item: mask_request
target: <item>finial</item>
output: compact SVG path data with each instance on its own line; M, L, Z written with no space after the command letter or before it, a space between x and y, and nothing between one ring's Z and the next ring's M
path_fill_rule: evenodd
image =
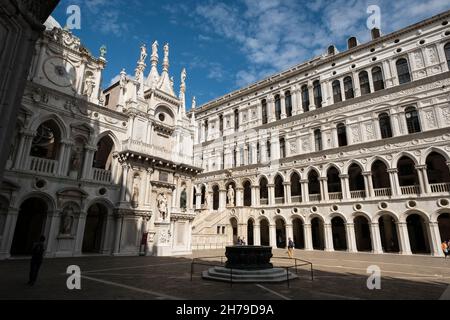
M168 71L169 67L169 45L167 42L164 46L164 54L163 69L164 71Z
M105 58L107 52L107 48L106 45L102 45L100 48L100 58L106 59Z
M196 109L196 97L194 96L192 100L192 104L191 109L192 110Z
M141 47L141 53L139 62L141 63L145 63L145 59L147 58L147 51L146 46L144 43Z

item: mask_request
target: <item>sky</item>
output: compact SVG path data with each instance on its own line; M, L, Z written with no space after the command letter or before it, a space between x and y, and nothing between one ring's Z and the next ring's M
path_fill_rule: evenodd
M170 43L170 74L175 78L175 89L178 93L181 71L184 66L187 71L187 102L196 96L197 106L325 53L328 46L334 44L340 52L345 50L347 38L355 35L361 44L370 40L370 31L366 24L371 14L367 12L370 5L376 5L380 7L381 29L384 35L450 9L450 0L309 0L232 0L224 1L202 0L166 1L144 0L62 0L52 15L63 27L69 17L66 10L72 5L79 5L81 14L81 29L72 31L95 56L99 56L99 48L105 44L107 48L106 58L108 62L103 74L103 88L108 87L124 67L129 74L134 74L140 52L140 46L145 43L150 54L153 41L157 40L160 45L160 71L162 60L162 45ZM146 74L151 70L147 67Z

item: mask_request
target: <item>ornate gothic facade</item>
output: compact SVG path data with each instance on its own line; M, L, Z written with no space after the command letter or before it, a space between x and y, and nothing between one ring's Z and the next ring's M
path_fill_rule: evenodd
M167 255L188 254L194 249L221 248L242 238L249 244L284 248L288 238L293 238L298 249L313 250L442 255L439 242L450 238L450 11L386 36L374 29L370 43L360 44L352 37L345 52L340 53L331 45L326 54L196 108L194 99L191 111L186 112L186 70L181 70L179 94L175 93L174 82L169 73L169 45L164 45L161 53L157 41L149 49L142 47L133 78L122 71L118 80L103 92L100 87L102 72L106 64L106 48L101 49L100 57L95 57L70 33L49 20L45 34L38 41L20 111L20 115L0 192L0 259L28 254L33 241L42 234L47 237L47 256L52 257L77 256L87 254L139 255Z

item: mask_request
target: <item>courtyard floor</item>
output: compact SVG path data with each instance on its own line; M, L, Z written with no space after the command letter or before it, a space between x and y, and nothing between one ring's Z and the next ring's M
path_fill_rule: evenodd
M229 284L202 280L200 274L207 267L197 266L192 283L189 279L192 257L208 257L224 255L224 250L194 252L194 256L171 258L147 257L91 257L45 260L36 285L32 287L26 286L29 264L29 260L12 260L0 262L0 300L34 299L83 300L149 299L230 300L280 300L337 299L353 300L366 299L446 299L450 299L450 260L423 256L411 256L335 253L296 251L296 257L313 262L315 278L312 282L307 269L300 272L300 279L290 282L290 288L285 284ZM78 265L82 271L81 290L68 290L66 284L68 276L65 271L69 265ZM377 265L382 271L381 290L368 290L367 285L367 267ZM286 257L286 250L275 250L274 256Z

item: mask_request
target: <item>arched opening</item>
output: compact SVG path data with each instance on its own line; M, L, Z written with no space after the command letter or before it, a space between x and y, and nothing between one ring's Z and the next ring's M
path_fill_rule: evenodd
M418 194L420 191L418 174L415 165L414 161L410 158L404 155L398 162L398 174L399 184L401 188L402 194Z
M298 218L297 218L293 220L293 235L294 239L293 240L295 244L295 248L298 249L305 249L304 227L304 224L302 220Z
M270 236L269 232L270 232L269 224L268 220L264 219L263 218L260 222L260 242L262 246L270 246Z
M375 91L379 91L385 89L384 81L381 67L374 67L372 70L372 76L374 89Z
M354 163L349 168L348 175L349 173L349 183L351 194L352 199L357 198L364 198L366 197L365 190L365 183L364 178L362 174L362 170L360 166L359 165Z
M369 77L367 71L363 71L359 73L359 77L360 85L361 95L366 95L371 93Z
M276 120L281 120L281 116L282 112L281 107L281 100L280 95L276 95L275 98L275 110Z
M106 231L106 221L108 213L108 209L102 204L93 204L88 210L86 220L83 242L82 252L90 254L91 253L102 253L103 242Z
M304 112L308 112L310 107L309 90L307 85L303 85L301 89L302 95L302 104L303 110Z
M320 129L316 129L314 132L315 147L315 151L318 152L323 150L323 148L322 133Z
M285 93L285 99L286 113L287 117L292 117L292 98L290 90Z
M261 103L262 109L262 124L267 124L268 122L268 118L267 113L268 115L267 108L267 102L264 98L264 101L263 99Z
M409 134L419 133L422 131L420 121L419 114L416 108L414 107L409 107L405 109L405 114L408 131Z
M31 150L30 156L32 157L50 160L57 160L58 152L60 148L61 138L61 131L56 122L52 120L49 120L40 125L36 131L36 135L33 140Z
M394 137L393 136L391 124L390 117L387 113L383 113L379 115L379 123L382 139L386 139Z
M342 198L342 188L339 171L338 171L336 167L333 166L328 169L327 174L327 182L329 199L332 200L341 200Z
M251 183L250 181L246 181L243 186L244 190L244 206L247 207L251 207L252 203L252 192Z
M332 84L333 96L334 103L337 103L342 102L342 95L341 88L341 84L339 80L334 80Z
M276 220L276 238L277 248L285 248L287 247L286 230L286 224L284 220L279 218L277 219Z
M346 251L347 249L346 229L344 220L340 217L336 217L331 220L332 227L333 243L335 251Z
M377 160L372 165L371 171L372 173L372 179L375 196L379 197L386 196L392 196L389 174L387 171L387 166L383 161Z
M428 156L426 161L427 169L428 180L433 192L450 192L450 172L447 163L446 159L440 154L435 151Z
M407 219L408 233L410 242L411 250L413 254L430 254L430 245L428 240L429 238L427 229L427 225L423 217L417 214L410 214Z
M254 223L253 219L249 219L248 221L247 228L247 243L249 246L253 246L254 244Z
M408 62L406 59L402 58L398 60L397 59L396 65L397 69L397 73L399 81L399 85L404 84L411 82L411 78L409 68Z
M360 252L368 252L372 251L372 247L370 227L369 222L366 218L362 216L359 216L354 219L355 232L357 249Z
M319 174L314 170L313 170L309 173L308 178L309 199L312 203L313 202L321 201L321 194L319 178Z
M389 253L399 253L400 251L399 243L398 238L397 226L395 221L393 217L389 215L384 215L379 218L379 225L381 241L384 252Z
M197 190L195 186L193 188L193 195L192 200L193 208L196 208L197 200Z
M324 225L322 220L318 218L314 218L311 222L311 229L312 235L313 249L316 250L324 250L325 248L325 242Z
M348 145L347 134L346 127L344 123L341 123L337 125L338 144L339 147L343 147Z
M442 243L444 241L450 241L450 214L448 213L442 213L438 218L438 223L441 239Z
M219 186L215 185L213 188L213 210L215 210L215 211L219 210Z
M97 150L94 156L93 168L105 170L110 171L112 170L112 165L114 146L114 142L109 136L105 136L98 142L97 146Z
M322 101L323 103L322 93L321 84L319 80L317 80L313 82L313 83L314 103L317 109L318 108L322 108Z
M283 204L284 202L284 195L285 197L284 190L284 183L283 178L279 175L277 175L275 179L275 200L276 204Z
M230 224L232 229L233 243L233 245L237 245L238 241L238 223L235 217L230 219Z
M264 176L260 181L259 187L260 195L260 204L263 205L267 205L268 203L268 182L266 178Z
M353 81L351 77L350 76L346 76L348 77L345 77L343 81L344 81L345 99L348 100L354 98L354 94Z
M279 142L280 148L280 159L282 159L286 158L286 145L285 138L280 138Z
M300 181L300 177L298 173L294 172L291 176L291 187L290 185L291 191L291 197L292 203L300 203L302 202L301 185Z
M32 252L33 246L45 232L45 227L48 210L49 209L47 204L43 199L37 198L30 198L23 202L20 208L18 217L14 233L11 249L11 256L30 255Z
M206 201L207 196L206 198L206 186L202 185L201 190L201 204L203 209L207 204Z

